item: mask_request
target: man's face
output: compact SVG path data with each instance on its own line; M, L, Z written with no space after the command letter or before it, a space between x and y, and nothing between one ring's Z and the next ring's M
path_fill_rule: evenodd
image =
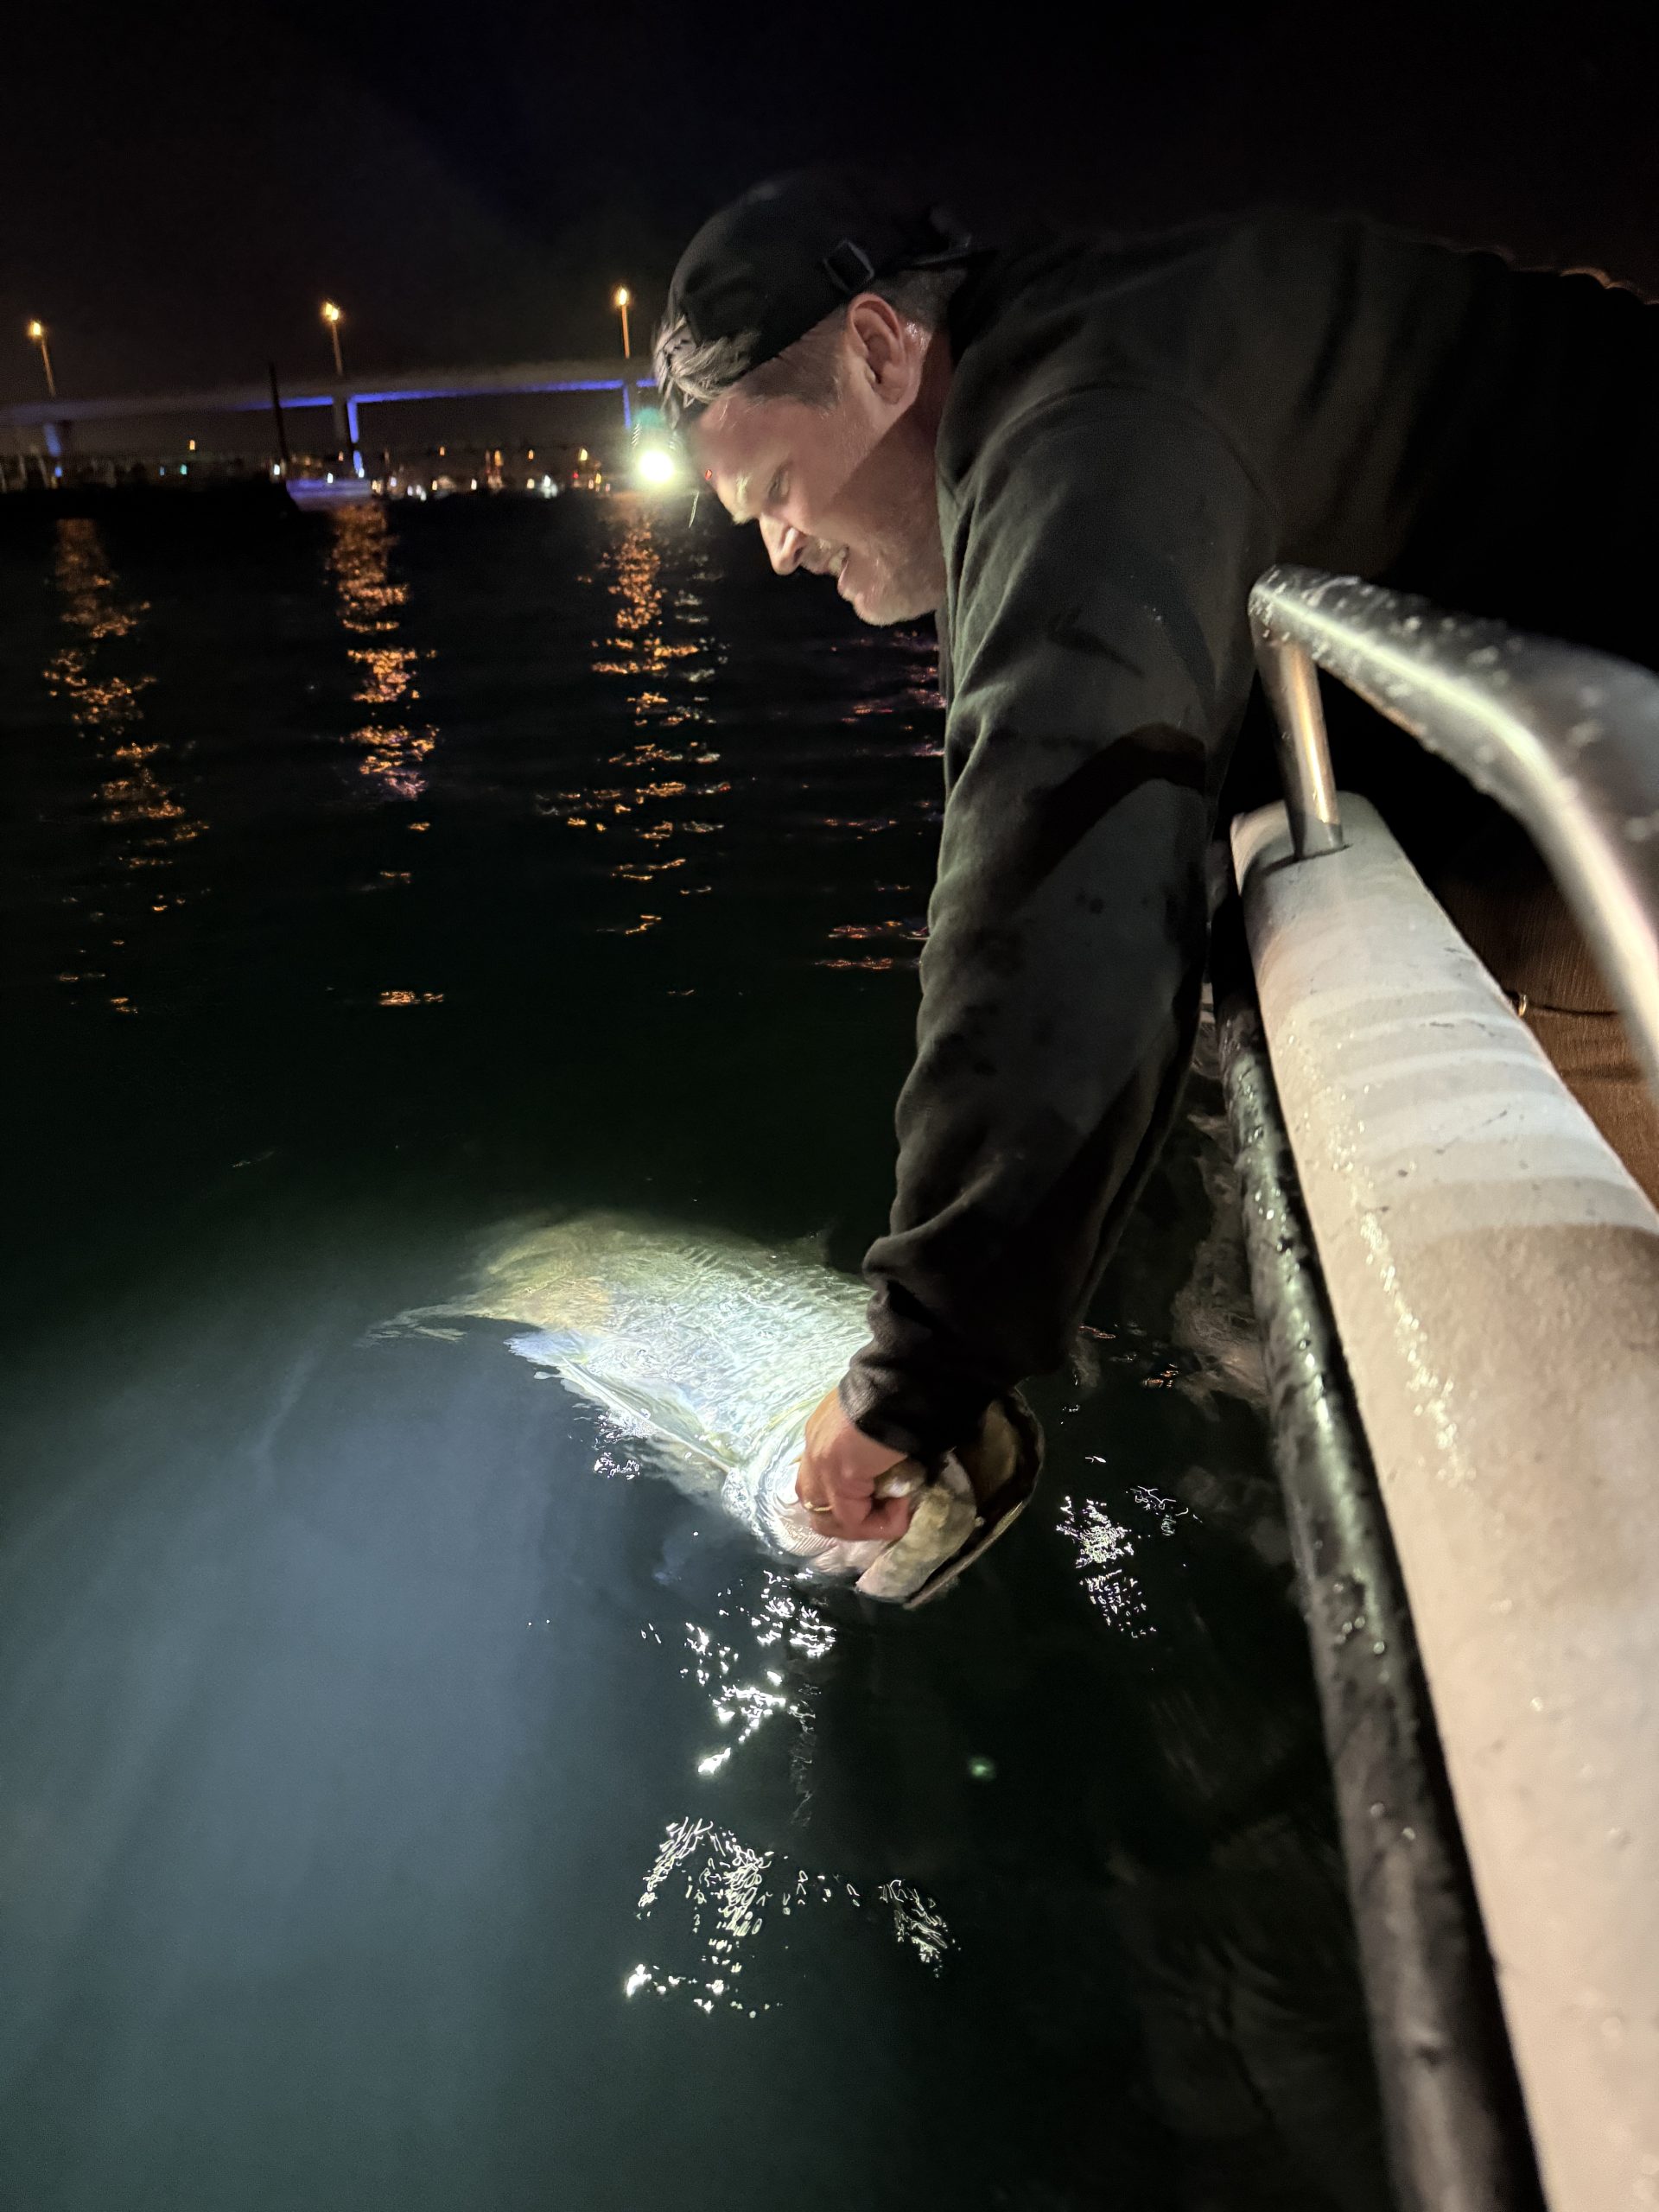
M774 569L785 575L799 569L830 576L864 622L878 625L905 621L934 611L944 598L944 575L938 518L934 456L937 417L926 402L925 343L880 302L860 301L847 318L837 400L823 409L790 399L747 397L741 383L698 416L690 435L694 451L734 520L758 522ZM882 310L873 333L857 328L858 309L870 304Z

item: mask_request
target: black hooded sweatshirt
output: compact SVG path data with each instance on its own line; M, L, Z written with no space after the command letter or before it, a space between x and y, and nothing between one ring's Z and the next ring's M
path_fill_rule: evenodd
M1659 492L1652 425L1659 401L1659 312L1590 276L1533 272L1355 219L1271 213L1135 244L1042 236L993 253L971 270L949 310L953 372L938 442L938 499L948 582L940 619L947 800L924 957L917 1058L898 1103L899 1165L890 1230L868 1253L870 1337L840 1386L843 1410L869 1435L925 1459L968 1437L993 1395L1062 1363L1106 1257L1171 1123L1195 1033L1207 943L1206 856L1254 674L1246 601L1254 579L1281 559L1401 584L1460 607L1631 651L1630 637L1595 637L1584 533L1595 527L1595 570L1653 557L1606 485L1611 424L1623 424L1624 462Z

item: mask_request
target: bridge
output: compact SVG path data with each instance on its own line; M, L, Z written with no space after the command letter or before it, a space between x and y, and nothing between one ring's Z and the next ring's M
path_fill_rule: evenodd
M631 425L637 395L655 389L655 378L616 360L565 359L493 367L456 367L300 382L281 390L281 411L329 408L337 448L359 450L359 409L396 403L503 395L618 391L621 396L625 425ZM62 396L0 404L0 438L9 432L15 448L30 432L39 435L48 455L60 456L79 427L178 416L189 418L272 412L274 391L269 378L205 390L76 398Z

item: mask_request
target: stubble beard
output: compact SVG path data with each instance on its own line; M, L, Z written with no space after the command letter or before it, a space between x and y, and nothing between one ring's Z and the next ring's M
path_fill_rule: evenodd
M890 535L853 558L858 569L875 568L874 588L862 588L852 603L861 620L873 626L887 626L917 620L937 612L945 595L946 577L936 512L930 507L910 529Z

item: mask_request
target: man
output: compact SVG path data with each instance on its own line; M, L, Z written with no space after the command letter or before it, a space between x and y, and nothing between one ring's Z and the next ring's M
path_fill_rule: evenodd
M1254 673L1245 607L1254 578L1279 559L1363 575L1646 660L1656 657L1650 521L1659 477L1659 315L1590 277L1532 273L1357 219L1274 213L1131 243L1039 234L977 250L950 220L853 173L810 171L765 184L704 225L678 264L657 349L663 398L734 518L758 523L775 569L824 575L868 623L937 617L946 702L946 810L923 972L917 1060L899 1103L899 1161L890 1230L869 1252L870 1338L810 1424L798 1493L829 1532L854 1539L899 1534L909 1508L880 1491L893 1464L970 1447L1023 1376L1056 1366L1171 1122L1195 1030L1206 947L1205 859ZM1432 771L1405 798L1472 915L1543 911L1528 859ZM1498 977L1590 1033L1603 1061L1606 1001L1558 920ZM1603 1123L1643 1123L1643 1096L1616 1051Z

